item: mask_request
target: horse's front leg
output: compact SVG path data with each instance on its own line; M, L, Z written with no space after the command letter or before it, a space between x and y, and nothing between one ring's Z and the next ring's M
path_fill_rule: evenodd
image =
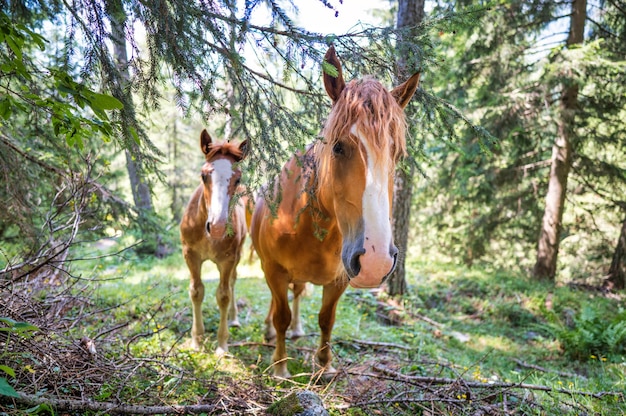
M234 282L236 274L236 262L232 261L228 261L217 265L220 273L220 281L216 293L216 301L218 305L220 313L220 317L217 338L217 347L215 353L218 355L222 355L228 352L229 322L234 302ZM236 305L234 312L236 320Z
M325 375L333 375L336 371L331 363L332 355L330 347L331 333L334 325L337 305L340 297L347 287L347 283L341 282L334 282L323 286L322 304L318 318L321 331L321 335L319 347L316 356L318 362L324 369Z
M238 319L238 312L237 303L235 295L235 286L237 278L237 265L239 262L239 258L237 258L231 272L229 281L230 293L230 299L228 313L228 326L233 327L240 327L240 323Z
M272 295L272 302L270 306L270 314L272 321L276 336L275 346L275 350L272 357L274 367L273 372L275 377L290 378L291 376L287 368L287 358L285 342L286 332L290 324L291 318L291 313L288 302L288 277L285 272L266 273L266 279Z
M270 300L270 306L268 310L268 313L265 319L265 340L268 342L275 342L276 335L276 331L273 323L274 307L273 296Z
M205 290L201 278L201 271L202 261L198 255L192 251L183 246L183 255L190 272L189 294L192 305L192 318L191 341L191 347L196 350L200 350L205 330L203 322L202 311L202 305Z

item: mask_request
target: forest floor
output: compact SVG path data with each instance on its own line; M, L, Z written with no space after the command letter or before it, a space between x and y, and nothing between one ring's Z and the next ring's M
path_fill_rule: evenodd
M55 274L51 269L9 285L3 283L0 305L0 370L0 378L17 392L17 397L0 394L0 414L165 414L180 413L223 414L266 414L269 405L293 391L310 390L318 394L331 415L515 415L572 414L616 415L626 413L626 317L623 294L605 293L593 287L539 283L519 274L482 266L470 269L441 260L407 259L409 294L401 300L389 299L381 292L348 289L339 303L332 347L338 373L331 381L322 378L313 358L319 338L317 315L322 291L317 286L301 303L306 336L287 342L291 380L277 380L271 376L272 346L263 340L264 322L270 298L257 258L239 265L236 292L241 328L231 328L229 355L220 358L213 354L218 317L214 294L218 278L215 266L207 261L203 268L205 285L204 320L207 333L203 352L189 349L191 314L188 292L188 271L178 250L163 259L141 258L115 244L106 248L116 256L93 255L97 247L85 247L81 257L92 259L74 262L69 274Z

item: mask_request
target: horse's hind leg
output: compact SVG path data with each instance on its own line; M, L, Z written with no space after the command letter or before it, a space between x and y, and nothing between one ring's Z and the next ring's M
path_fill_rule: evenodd
M233 327L240 327L240 323L238 319L238 314L237 303L235 295L235 287L237 276L237 267L238 261L236 261L231 273L229 282L230 290L230 299L228 313L228 326Z
M201 279L201 268L202 262L198 256L192 251L184 247L183 250L183 255L190 272L189 294L192 304L192 319L191 342L191 347L196 350L200 350L202 345L202 341L205 330L203 322L202 311L202 304L204 297L204 286Z
M300 301L304 294L306 284L293 284L292 317L290 326L291 334L291 338L297 338L301 337L305 335L302 325L300 310Z
M321 331L320 344L316 356L318 362L324 369L325 375L333 375L336 371L331 364L332 356L330 345L331 333L334 325L337 305L340 297L346 288L346 284L334 282L323 287L322 306L319 313L319 324Z
M220 274L220 281L216 293L216 299L220 313L219 328L218 326L217 341L218 345L215 351L217 355L222 355L228 351L228 346L229 330L228 326L229 316L232 307L234 303L233 294L234 278L236 266L236 262L230 262L223 264L219 264L218 267Z

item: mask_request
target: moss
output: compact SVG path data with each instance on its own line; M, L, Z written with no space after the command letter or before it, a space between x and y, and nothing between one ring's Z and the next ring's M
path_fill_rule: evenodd
M292 393L277 401L268 407L267 411L269 414L283 416L291 416L295 415L304 411L299 399L295 392Z

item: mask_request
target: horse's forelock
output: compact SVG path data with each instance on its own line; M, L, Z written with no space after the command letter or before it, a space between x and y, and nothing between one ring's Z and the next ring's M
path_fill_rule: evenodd
M352 80L346 87L341 96L334 105L325 125L323 134L326 145L321 151L317 153L320 164L323 167L325 160L329 160L334 143L341 137L348 137L353 126L355 126L360 135L368 144L377 158L373 163L378 164L389 164L393 166L398 159L406 153L406 142L405 138L406 124L404 112L389 91L377 80L369 76L359 80Z
M206 160L208 161L215 157L215 156L219 154L224 155L232 155L234 159L239 160L243 159L243 151L239 148L239 143L231 142L222 142L220 143L213 143L210 148L208 153L206 153Z

